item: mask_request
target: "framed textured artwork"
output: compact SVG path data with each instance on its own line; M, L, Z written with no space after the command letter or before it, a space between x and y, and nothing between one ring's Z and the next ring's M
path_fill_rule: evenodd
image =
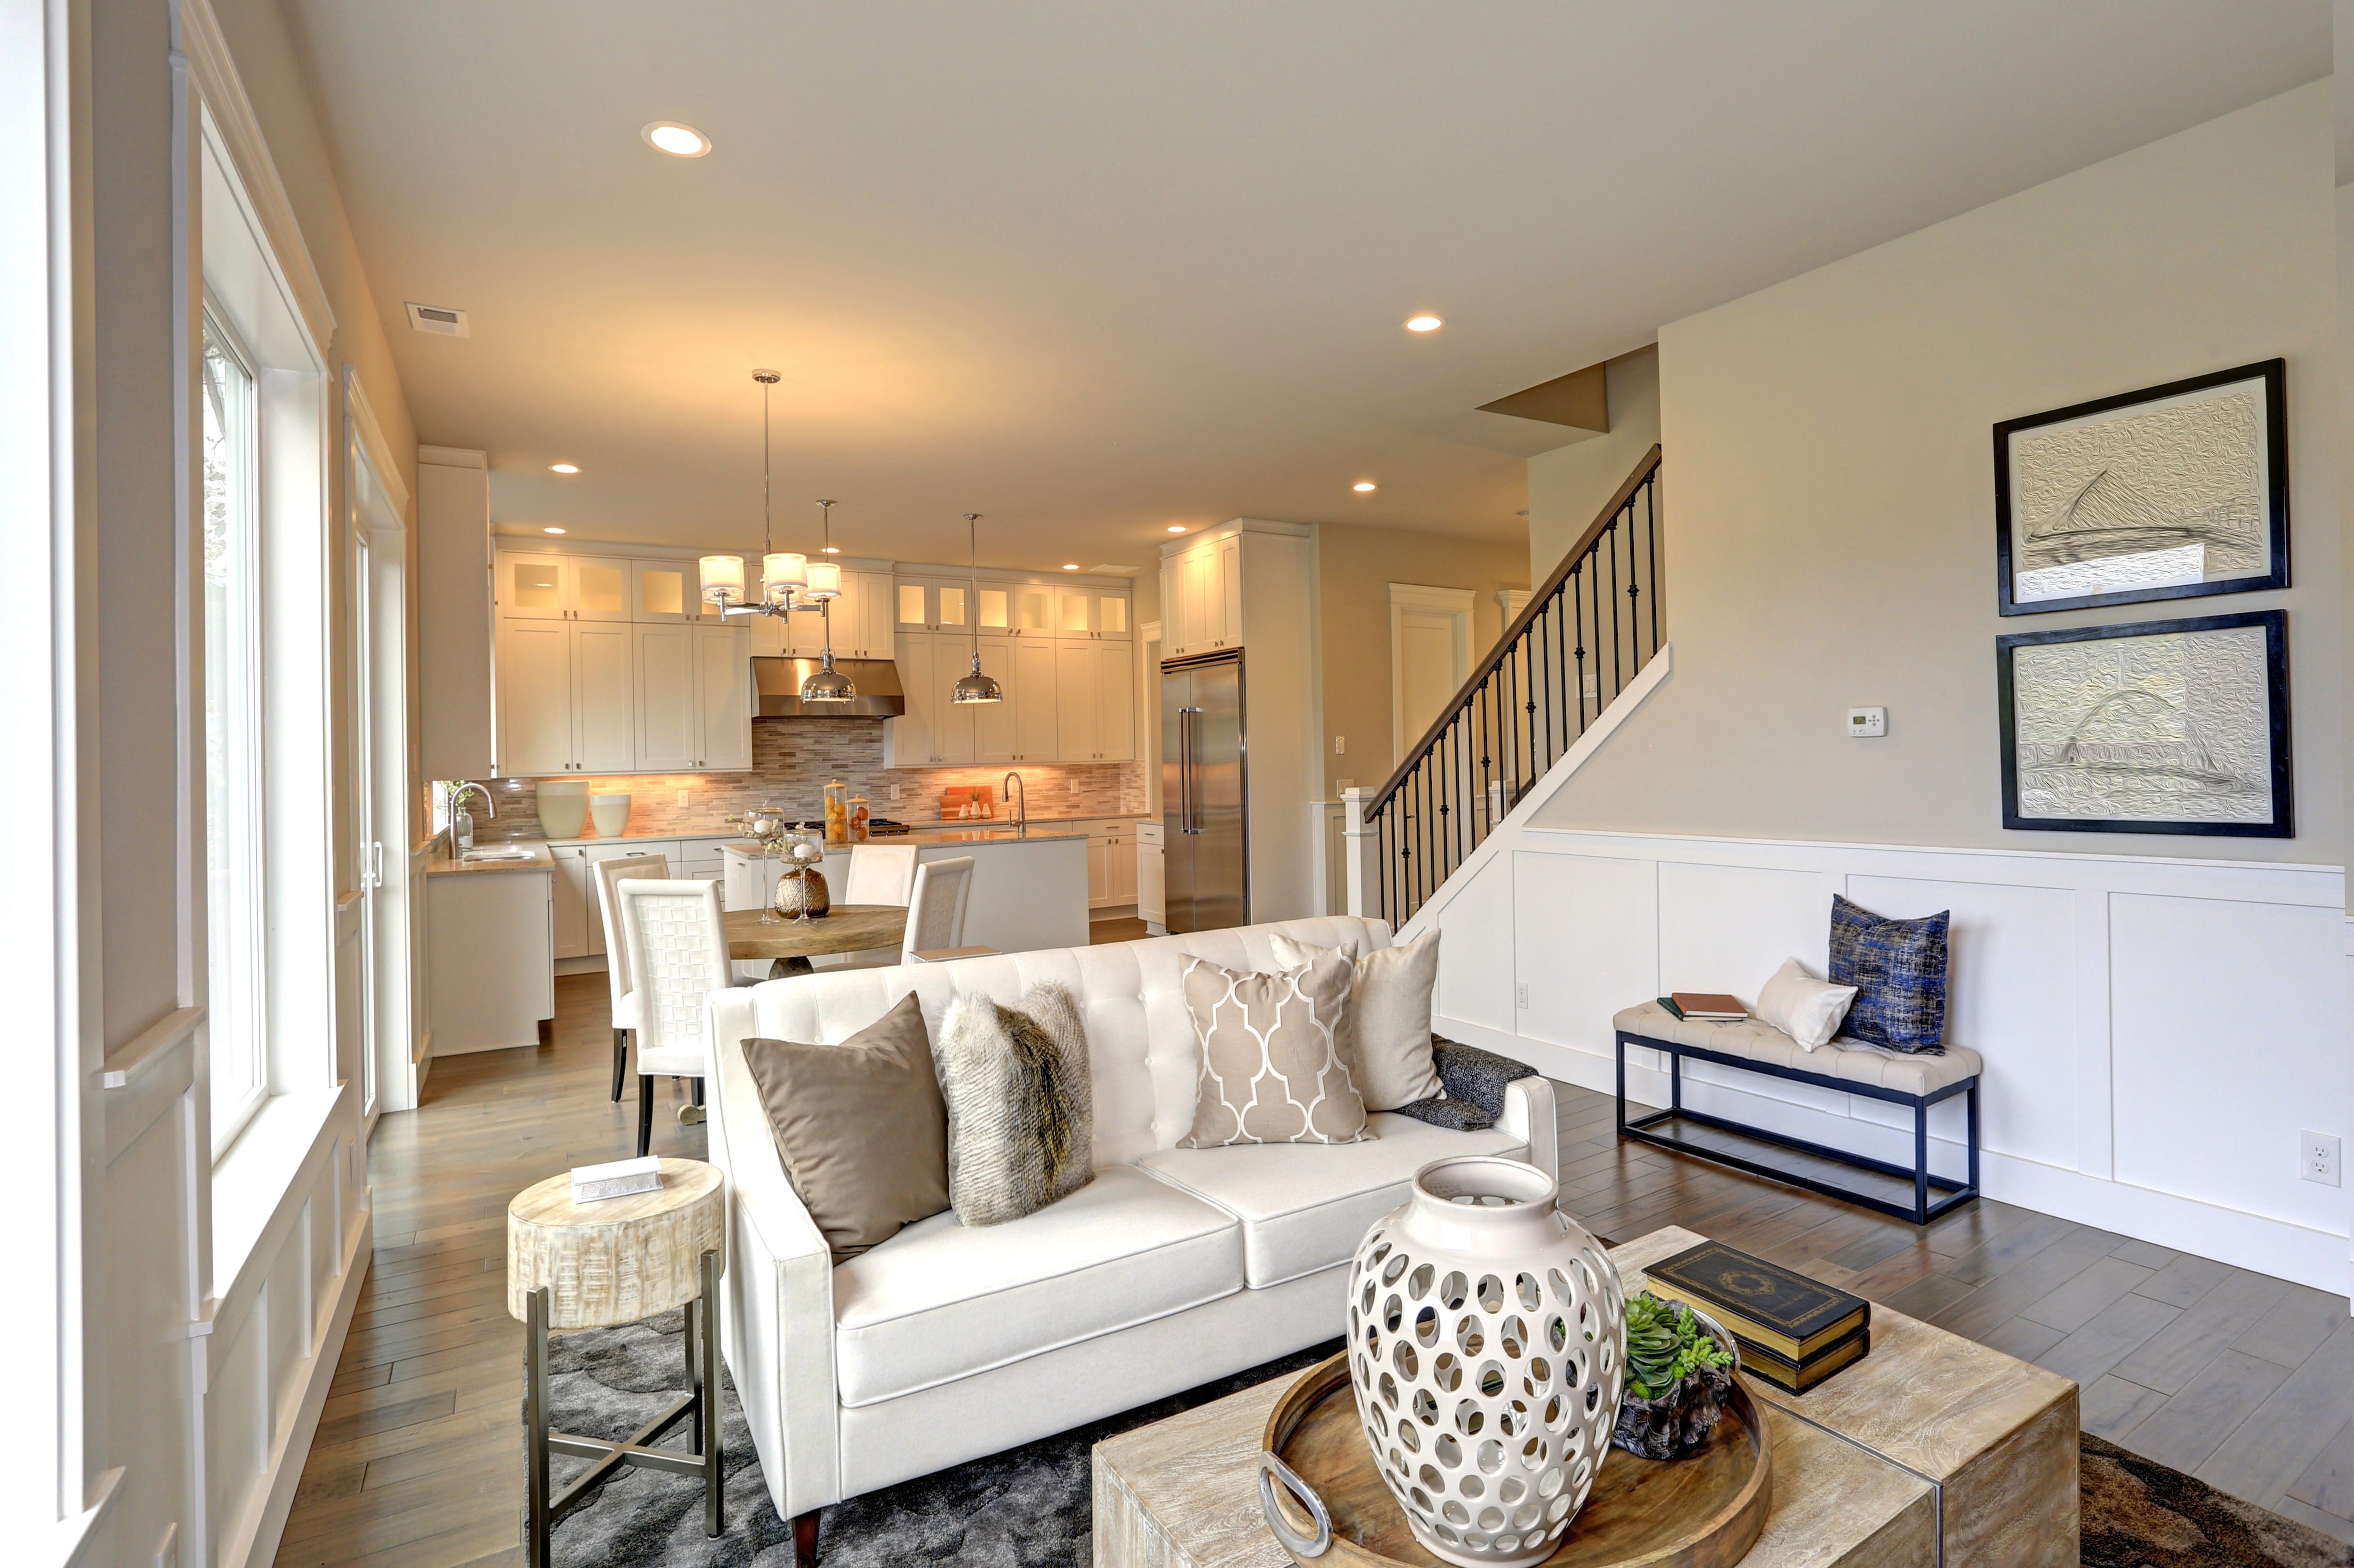
M2294 836L2285 610L2276 610L2000 636L1997 651L2004 826L2010 829L2274 837Z
M1994 426L1999 606L2004 616L2288 587L2288 496L2284 360L2276 359L2007 421Z

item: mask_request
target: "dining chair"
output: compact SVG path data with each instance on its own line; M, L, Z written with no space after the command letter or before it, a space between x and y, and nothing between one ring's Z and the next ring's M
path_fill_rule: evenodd
M614 1053L610 1099L616 1104L620 1099L631 1035L635 1027L628 956L616 907L615 885L623 879L668 877L668 862L660 855L635 855L596 862L605 950L607 956Z
M710 881L632 878L614 885L632 983L640 1107L637 1153L642 1159L650 1152L653 1079L660 1075L691 1079L694 1104L703 1105L706 1067L702 1022L705 996L732 985L719 888Z
M842 967L856 969L877 968L923 961L918 952L957 948L961 943L975 862L971 856L921 863L917 869L902 942L897 951L877 960L857 955L860 960Z
M908 906L917 873L919 847L912 843L885 844L869 842L853 845L839 899L843 904ZM883 967L901 962L897 948L883 948L816 957L811 960L813 969Z

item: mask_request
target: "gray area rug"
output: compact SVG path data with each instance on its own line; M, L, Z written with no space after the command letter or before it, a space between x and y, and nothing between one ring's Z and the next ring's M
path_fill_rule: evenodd
M822 1568L896 1568L908 1564L953 1564L960 1568L1087 1568L1092 1562L1090 1450L1097 1441L1314 1363L1341 1347L1338 1340L1158 1403L825 1509L819 1544ZM2195 1479L2087 1436L2082 1439L2083 1541L2085 1568L2354 1568L2354 1550L2296 1522L2222 1494ZM771 1505L732 1384L725 1389L726 1534L715 1541L703 1535L700 1487L689 1480L626 1469L556 1530L552 1554L557 1568L792 1568L790 1529ZM641 1323L563 1336L551 1340L551 1413L557 1429L611 1440L630 1436L686 1386L682 1314L675 1311ZM557 1457L552 1466L559 1486L586 1467L588 1462ZM684 1451L688 1439L680 1431L668 1443Z
M1087 1568L1092 1563L1090 1451L1103 1438L1315 1363L1341 1348L1336 1340L1180 1395L826 1509L822 1515L820 1550L823 1568L893 1568L907 1564L952 1564L959 1568ZM774 1510L731 1383L724 1390L726 1532L716 1541L703 1534L702 1493L695 1481L626 1469L554 1531L553 1562L567 1568L792 1568L790 1528ZM629 1436L686 1387L683 1313L674 1311L640 1323L557 1337L551 1340L550 1406L556 1429L610 1440ZM550 1467L558 1488L588 1467L587 1461L557 1457ZM684 1452L690 1442L683 1425L665 1443Z

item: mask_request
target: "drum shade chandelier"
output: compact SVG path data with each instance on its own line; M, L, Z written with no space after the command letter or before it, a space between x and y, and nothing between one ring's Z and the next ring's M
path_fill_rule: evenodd
M803 683L802 701L847 702L855 699L854 683L833 668L827 603L841 595L841 567L832 560L811 564L804 554L773 550L770 390L781 377L772 369L755 369L751 378L763 388L763 535L759 597L748 598L745 560L740 556L715 555L699 557L698 567L702 598L726 616L753 613L782 617L797 609L815 609L826 617L821 667ZM823 554L834 554L830 531L831 499L819 499L823 519Z

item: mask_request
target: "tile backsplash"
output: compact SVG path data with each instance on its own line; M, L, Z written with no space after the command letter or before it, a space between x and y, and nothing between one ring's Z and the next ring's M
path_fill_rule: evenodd
M728 817L771 800L803 819L822 816L823 786L836 779L868 799L873 814L914 823L938 819L941 792L949 786L997 786L1009 769L1002 767L886 768L884 761L884 717L768 720L752 725L754 766L748 772L589 778L590 793L629 793L632 798L629 832L637 837L726 832ZM1032 818L1140 815L1147 808L1145 764L1133 763L1030 765L1018 768ZM515 830L537 832L535 779L504 779L489 781L500 814L494 822L477 812L477 833L485 840ZM901 799L889 799L893 784L900 786ZM687 805L677 804L681 789L687 790Z

